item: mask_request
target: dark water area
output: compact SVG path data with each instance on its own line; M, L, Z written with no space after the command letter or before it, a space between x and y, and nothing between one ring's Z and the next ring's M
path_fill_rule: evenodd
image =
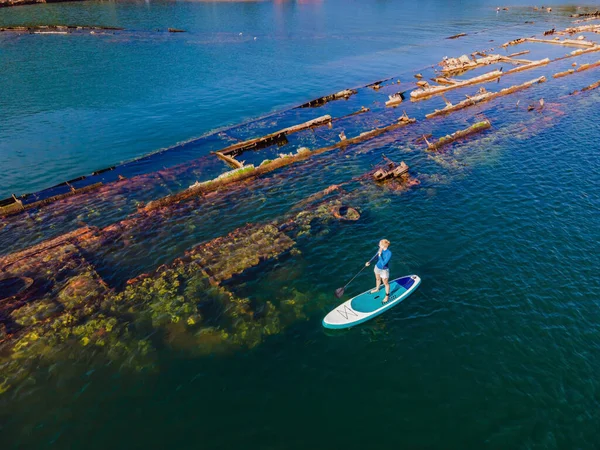
M331 3L85 3L39 6L0 11L0 26L51 20L123 26L136 32L99 39L86 36L0 36L7 87L0 92L0 156L3 160L2 192L30 191L131 158L336 91L392 76L403 80L378 92L364 88L349 100L330 103L320 108L284 111L224 132L243 140L328 113L337 118L368 105L373 113L345 118L343 124L291 136L288 146L248 155L247 159L321 146L335 139L339 125L351 136L392 122L404 110L419 122L366 143L326 153L208 198L190 200L148 220L135 213L137 206L227 170L209 154L228 138L217 134L139 162L132 170L141 175L182 163L190 165L176 177L148 175L141 190L123 188L119 195L91 197L67 208L48 208L5 220L0 231L0 255L6 255L86 224L102 228L127 218L141 218L118 241L85 256L111 288L122 290L128 279L170 263L192 247L250 223L266 223L303 209L301 201L335 183L343 187L345 201L361 210L361 220L316 227L296 240L297 251L250 269L223 283L236 296L248 299L257 317L269 301L278 306L288 300L309 305L304 313L254 346L199 354L195 343L160 329L147 331L155 356L152 365L135 372L79 345L56 356L47 348L32 365L37 368L0 395L0 430L3 448L120 448L293 449L297 448L520 449L599 449L600 291L600 159L599 90L572 96L569 92L598 81L598 68L555 80L550 75L571 67L571 58L484 85L492 91L546 75L547 83L444 118L425 121L423 115L445 105L441 98L384 109L380 99L413 82L413 73L433 76L432 66L444 56L457 56L557 26L569 26L576 7L557 7L552 15L517 6L498 13L490 2L423 2L412 5L384 1ZM360 268L383 236L392 241L392 277L415 273L424 280L416 292L401 304L373 321L347 331L329 332L320 321L339 302L332 294ZM382 161L382 155L407 162L420 185L401 193L358 181ZM416 139L429 132L438 138L486 117L493 129L434 154ZM528 59L555 58L572 49L531 43L508 49L507 53L529 49ZM372 273L365 271L346 291L352 296L372 286ZM172 26L189 30L187 35L159 35L151 30ZM215 306L208 292L198 297L198 307L206 314ZM478 90L474 86L445 95L453 103ZM595 53L573 59L580 63L598 61ZM465 31L470 35L450 42L445 37ZM526 110L544 97L545 109ZM489 71L485 67L458 77L465 78ZM14 280L11 289L23 288L24 280ZM43 83L34 78L56 72Z

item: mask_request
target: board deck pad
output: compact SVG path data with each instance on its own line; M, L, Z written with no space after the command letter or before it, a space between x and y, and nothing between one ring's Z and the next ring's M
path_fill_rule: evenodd
M374 293L368 292L360 295L354 298L351 303L352 309L359 312L370 313L382 307L383 303L382 303L385 296L385 289L383 285L378 292ZM390 293L388 302L394 300L408 290L404 288L396 282L390 283Z
M343 303L330 312L323 320L323 327L334 329L348 328L366 321L379 315L401 301L409 295L417 288L421 281L419 277L414 275L399 278L390 282L390 292L388 302L382 303L385 296L385 287L382 285L378 291L372 294L369 290Z

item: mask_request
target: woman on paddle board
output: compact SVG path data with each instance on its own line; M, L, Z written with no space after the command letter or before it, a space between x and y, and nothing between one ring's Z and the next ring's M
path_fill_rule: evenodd
M382 302L385 304L389 300L390 286L388 281L389 279L389 267L388 265L392 255L392 253L389 249L390 241L386 239L382 239L379 243L379 249L377 254L378 260L374 269L374 272L376 280L376 287L370 293L376 293L380 288L382 282L384 283L386 295ZM366 263L367 268L372 260Z

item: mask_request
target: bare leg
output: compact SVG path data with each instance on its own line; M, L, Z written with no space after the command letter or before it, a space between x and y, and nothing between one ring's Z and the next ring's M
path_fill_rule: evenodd
M382 280L379 274L375 274L376 280L376 286L372 291L371 289L371 293L375 293L380 289L381 281Z
M387 278L383 278L382 280L385 287L386 296L382 302L385 303L389 300L390 286Z

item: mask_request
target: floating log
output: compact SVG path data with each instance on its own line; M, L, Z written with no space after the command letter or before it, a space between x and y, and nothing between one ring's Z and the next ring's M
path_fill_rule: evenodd
M172 28L168 28L168 32L173 33L181 33L186 32L185 30L181 29Z
M358 92L354 90L347 89L342 91L310 101L306 103L299 106L298 108L319 107L331 101L342 99L347 99Z
M325 115L301 124L295 125L261 137L251 139L234 144L218 151L220 154L234 157L248 150L256 150L270 146L279 143L287 143L287 135L311 128L322 126L330 123L332 119L330 115Z
M542 76L524 83L503 89L498 92L485 92L485 90L474 96L471 96L457 104L454 105L450 104L441 110L436 110L432 113L426 115L427 120L428 119L441 115L449 114L455 111L479 104L496 98L514 93L528 88L536 84L542 83L546 81L546 77Z
M196 183L180 193L170 195L163 198L149 202L143 209L147 211L151 211L191 198L203 195L207 193L215 191L227 185L258 177L282 167L304 160L316 155L339 148L363 142L385 133L407 125L417 121L404 115L391 125L361 133L359 136L341 141L332 145L311 151L306 148L300 148L296 154L283 155L276 159L271 161L267 160L257 167L250 165L223 174L215 179L200 183Z
M417 101L434 95L438 95L448 91L462 87L489 81L499 78L504 74L498 70L494 70L485 74L466 80L458 82L449 86L432 86L411 91L411 101Z
M491 124L489 120L483 120L485 121L478 122L466 129L457 131L457 132L445 136L439 139L437 142L431 143L427 141L428 146L428 150L433 151L437 150L444 146L449 144L457 140L482 131L490 128Z

